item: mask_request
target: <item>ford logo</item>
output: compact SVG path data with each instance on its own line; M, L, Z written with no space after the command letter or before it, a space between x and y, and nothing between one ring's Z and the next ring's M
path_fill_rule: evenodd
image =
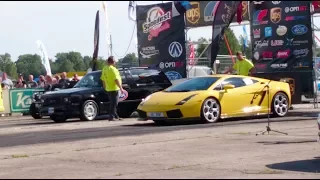
M296 25L292 27L292 33L295 35L302 35L306 33L307 33L308 29L305 25L299 24L300 25Z
M165 73L169 80L174 80L181 79L182 78L181 74L175 71L169 71Z

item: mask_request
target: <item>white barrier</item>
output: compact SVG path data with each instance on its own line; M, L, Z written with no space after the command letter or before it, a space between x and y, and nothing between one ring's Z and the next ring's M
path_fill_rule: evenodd
M10 107L10 103L9 90L5 89L6 90L2 90L3 98L4 111L2 112L0 112L0 113L2 116L5 115L10 115L11 113Z

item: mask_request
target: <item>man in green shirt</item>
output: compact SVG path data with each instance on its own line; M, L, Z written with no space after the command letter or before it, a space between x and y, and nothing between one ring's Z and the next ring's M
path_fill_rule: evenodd
M238 75L242 75L247 76L251 75L254 69L254 66L252 62L247 59L244 58L242 54L242 52L237 52L236 55L238 60L236 62L233 66L233 67L229 69L226 73L230 72L231 74L233 70L236 70Z
M117 109L119 97L119 90L120 90L122 94L123 91L121 77L119 72L115 66L115 61L113 56L110 56L107 60L107 65L103 68L101 76L101 81L102 79L103 86L108 95L110 104L109 107L109 121L113 121L115 119L120 119L117 113Z

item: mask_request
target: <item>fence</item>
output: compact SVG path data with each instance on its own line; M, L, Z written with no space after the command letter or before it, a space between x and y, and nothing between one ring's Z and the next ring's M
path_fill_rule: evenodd
M218 73L222 73L223 72L233 64L232 59L233 58L229 55L218 55L216 59L219 60L220 64L218 69ZM198 60L197 60L195 65L202 66L206 66L210 67L210 59L209 59L206 57L200 57L202 58L198 58ZM234 59L236 59L236 56L233 56Z

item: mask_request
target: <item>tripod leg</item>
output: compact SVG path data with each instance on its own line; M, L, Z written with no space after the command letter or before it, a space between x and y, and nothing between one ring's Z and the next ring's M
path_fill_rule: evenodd
M261 134L262 135L263 135L267 132L269 132L267 130L256 134L256 136Z
M270 131L275 132L281 134L288 135L288 133L286 133L274 130L272 130Z

